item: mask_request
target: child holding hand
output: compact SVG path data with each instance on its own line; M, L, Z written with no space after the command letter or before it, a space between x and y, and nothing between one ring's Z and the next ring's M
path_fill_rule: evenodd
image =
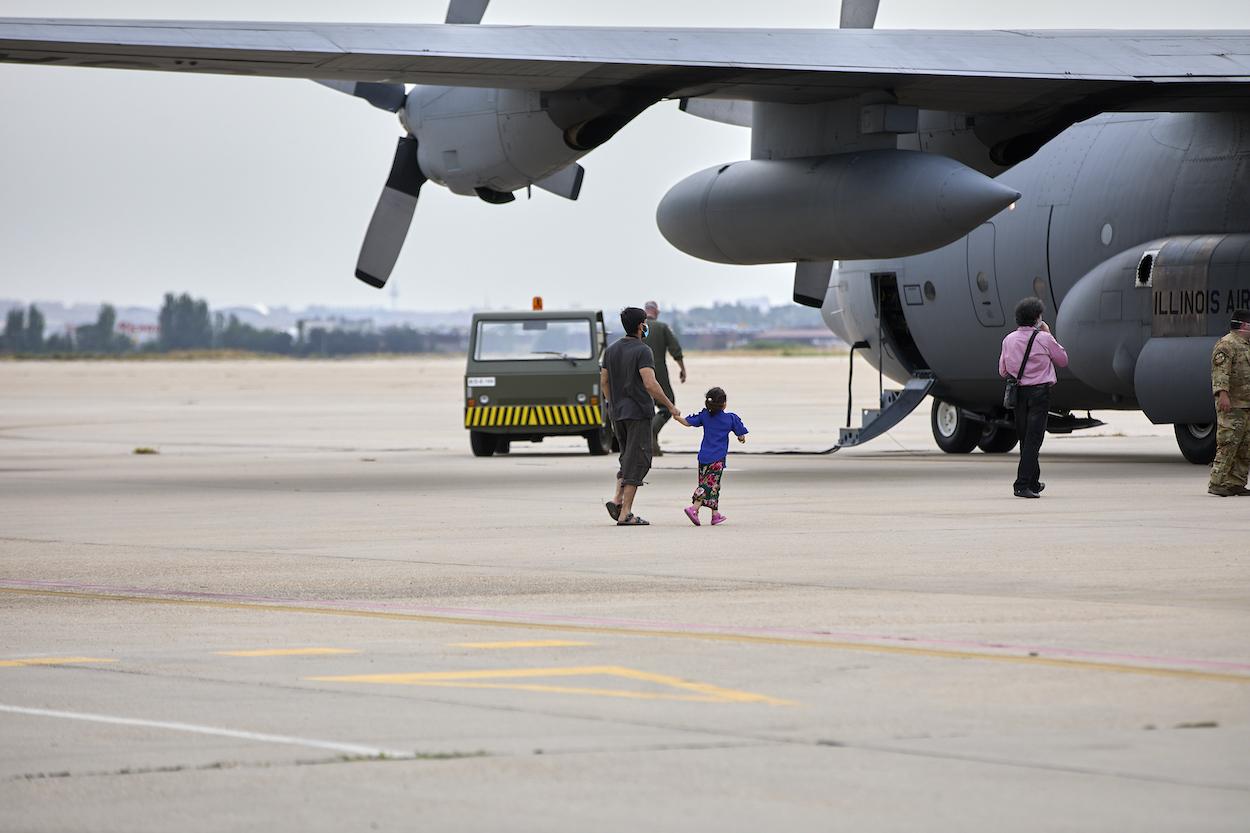
M699 514L700 508L705 506L712 510L711 525L719 525L727 519L719 511L719 493L728 450L728 438L731 433L735 435L740 443L745 443L748 430L737 415L726 411L727 395L721 387L715 387L706 392L705 408L697 414L675 418L679 423L688 427L703 427L703 437L698 456L698 483L692 497L692 504L683 511L694 525L701 525Z

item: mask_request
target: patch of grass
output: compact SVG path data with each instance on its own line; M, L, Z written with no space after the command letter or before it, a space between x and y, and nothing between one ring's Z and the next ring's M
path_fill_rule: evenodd
M156 455L160 453L157 449L150 447L135 447L132 453L135 455Z

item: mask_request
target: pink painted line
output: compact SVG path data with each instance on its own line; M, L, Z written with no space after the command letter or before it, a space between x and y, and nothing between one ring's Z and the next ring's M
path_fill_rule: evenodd
M1250 662L1244 662L1103 651L1056 646L922 637L813 629L773 627L748 627L608 617L596 617L508 610L417 605L401 602L378 602L326 599L297 599L256 595L146 588L62 581L6 579L0 581L0 587L15 589L39 589L131 595L144 598L161 598L295 606L336 610L407 613L417 615L466 617L531 624L573 624L598 627L625 627L643 630L661 630L718 635L773 636L884 645L903 645L926 648L946 648L1016 655L1020 654L1198 668L1206 670L1250 672Z

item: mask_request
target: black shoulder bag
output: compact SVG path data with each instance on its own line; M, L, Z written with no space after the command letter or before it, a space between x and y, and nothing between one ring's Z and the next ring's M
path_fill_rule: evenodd
M1009 375L1006 380L1003 398L1003 408L1013 409L1017 406L1019 380L1023 375L1032 347L1040 329L1035 328L1028 342L1019 370L1014 377Z

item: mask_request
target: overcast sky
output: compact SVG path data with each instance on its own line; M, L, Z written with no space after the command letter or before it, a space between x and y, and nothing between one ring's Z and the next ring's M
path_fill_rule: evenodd
M352 277L358 246L381 188L400 129L394 116L305 81L0 65L0 297L155 305L166 290L188 291L215 304L379 306L392 300ZM507 206L492 206L427 185L395 275L401 309L434 309L518 305L541 293L550 307L581 303L610 309L649 297L679 307L752 296L789 301L792 267L732 267L701 263L670 248L654 225L655 206L670 186L695 170L748 156L748 132L682 115L671 101L656 106L582 161L588 172L580 200L574 204L540 191ZM1250 3L1240 0L1049 0L1007 0L993 5L976 0L883 0L877 24L885 28L1250 28ZM494 0L485 22L507 24L836 27L837 0L626 0ZM0 16L304 20L426 23L441 21L445 4L422 0L335 2L312 0L0 0Z

